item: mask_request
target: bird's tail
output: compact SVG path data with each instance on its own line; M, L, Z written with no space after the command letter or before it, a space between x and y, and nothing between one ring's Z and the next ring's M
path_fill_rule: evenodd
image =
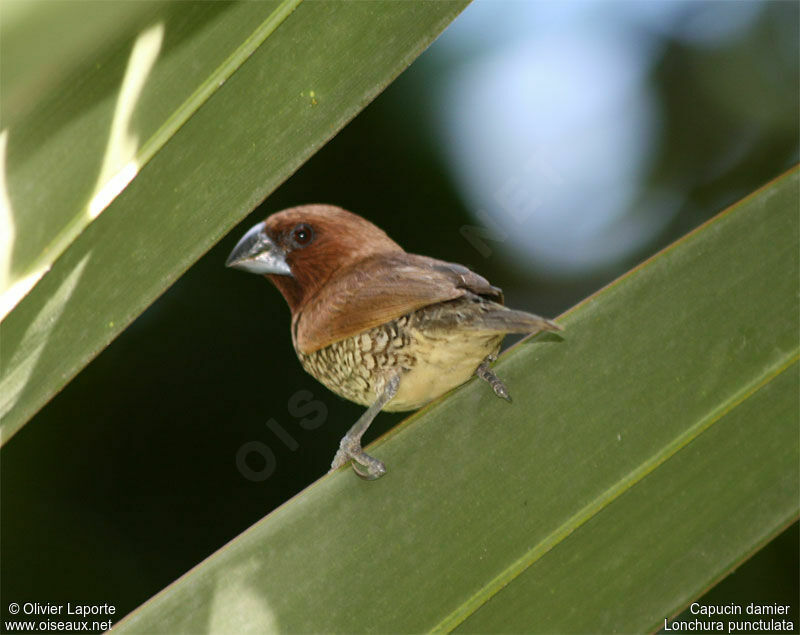
M552 321L534 314L508 308L497 302L473 295L446 302L438 303L417 311L417 319L421 328L431 331L450 331L454 329L464 329L497 334L505 333L528 334L544 331L560 331L564 328Z
M480 329L494 330L507 333L526 334L542 331L562 331L563 327L552 321L534 314L507 308L496 304L482 316Z

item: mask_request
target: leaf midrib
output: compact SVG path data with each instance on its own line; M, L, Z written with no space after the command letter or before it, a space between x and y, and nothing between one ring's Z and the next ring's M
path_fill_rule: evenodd
M486 584L433 628L431 632L451 632L506 586L575 531L590 521L623 494L631 489L701 435L798 361L800 354L794 349L737 392L691 426L664 447L579 510Z

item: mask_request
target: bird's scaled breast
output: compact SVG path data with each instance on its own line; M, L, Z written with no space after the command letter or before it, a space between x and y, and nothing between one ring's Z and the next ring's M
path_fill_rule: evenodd
M332 391L353 402L369 407L383 391L388 378L398 370L402 374L397 394L383 409L387 411L414 410L467 381L486 356L498 352L503 334L460 330L448 324L443 328L439 315L429 308L425 308L332 344L310 354L297 353L303 368Z

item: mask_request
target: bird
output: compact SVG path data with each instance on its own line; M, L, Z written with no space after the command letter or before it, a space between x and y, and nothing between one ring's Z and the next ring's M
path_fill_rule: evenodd
M302 368L337 395L368 408L341 440L329 470L333 472L350 461L355 472L367 481L379 478L387 471L384 462L365 453L360 441L379 411L413 411L477 376L488 383L498 397L512 401L506 385L491 369L506 333L530 334L542 331L560 331L563 327L548 319L504 306L502 290L465 266L407 252L375 224L336 205L307 204L275 212L248 230L231 251L225 266L267 277L282 294L291 312L291 339Z

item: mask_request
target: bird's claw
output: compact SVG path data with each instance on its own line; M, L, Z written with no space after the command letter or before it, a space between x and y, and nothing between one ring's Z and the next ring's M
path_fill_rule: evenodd
M340 444L340 447L332 462L330 472L334 471L348 462L352 461L351 465L355 473L364 480L375 480L386 474L386 468L383 462L365 453L359 443L352 443L345 437Z
M505 384L499 378L495 378L497 382L490 382L490 386L491 385L496 395L504 399L510 403L512 402L512 399Z
M386 468L383 462L368 455L362 453L362 459L367 459L370 461L368 464L358 463L355 458L352 463L352 467L355 473L361 478L369 481L378 479L386 473Z

